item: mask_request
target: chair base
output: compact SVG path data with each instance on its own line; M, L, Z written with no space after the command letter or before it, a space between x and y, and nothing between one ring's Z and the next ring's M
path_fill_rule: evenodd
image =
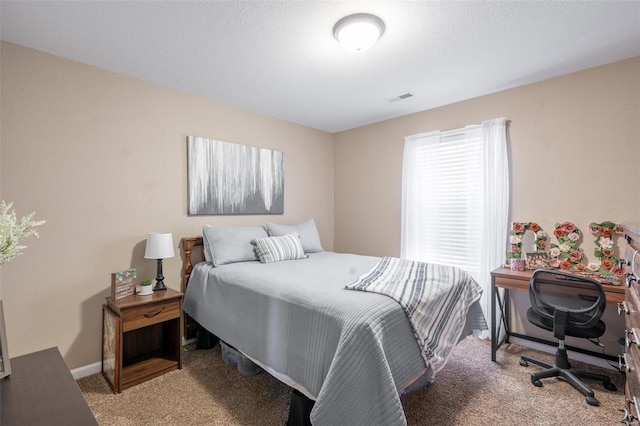
M600 381L607 390L616 391L617 389L608 376L578 370L571 367L567 358L566 349L558 349L556 353L556 365L524 355L521 356L520 365L527 366L530 362L546 369L532 374L531 375L531 383L540 388L542 385L541 379L552 377L560 377L569 383L586 397L586 402L590 405L595 406L599 406L599 401L595 398L593 390L584 384L580 379L586 379Z

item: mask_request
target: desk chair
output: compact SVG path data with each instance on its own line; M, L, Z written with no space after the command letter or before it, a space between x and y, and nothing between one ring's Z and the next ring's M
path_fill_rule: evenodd
M616 387L607 376L581 371L571 368L565 347L565 336L570 336L589 339L597 339L604 334L606 327L600 319L606 307L606 299L601 283L585 277L564 272L539 269L532 274L529 291L531 307L527 312L527 318L529 322L539 327L553 332L559 342L554 365L525 355L521 356L520 365L525 366L530 362L545 368L545 370L531 374L531 383L539 388L543 385L540 379L551 377L563 378L584 395L589 405L598 406L599 402L594 396L594 392L579 379L581 378L601 381L606 389L615 391Z

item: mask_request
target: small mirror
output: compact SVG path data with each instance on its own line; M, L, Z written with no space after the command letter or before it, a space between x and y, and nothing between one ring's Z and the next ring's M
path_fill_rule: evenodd
M4 316L2 304L2 300L0 300L0 379L7 377L11 374L10 363L7 347L6 332L4 321Z
M525 253L533 252L537 251L536 238L536 234L532 231L527 229L524 234L522 238L522 252Z

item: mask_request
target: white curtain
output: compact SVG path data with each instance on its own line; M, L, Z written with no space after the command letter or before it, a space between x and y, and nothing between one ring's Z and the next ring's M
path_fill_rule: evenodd
M483 121L482 126L485 159L484 176L484 190L483 234L481 239L484 243L482 248L479 269L480 275L479 279L484 291L481 300L483 311L490 327L489 331L483 332L483 337L490 338L490 330L496 318L490 318L491 308L491 287L490 272L501 265L505 260L509 223L510 185L506 125L506 118L498 118L496 119Z
M421 238L420 233L415 231L421 226L421 214L420 201L417 187L419 176L418 170L423 166L418 159L418 151L421 145L439 143L441 139L439 130L433 132L409 136L405 137L405 144L403 156L402 185L402 207L401 236L401 257L406 259L421 260L419 255Z
M447 132L438 131L406 137L403 160L402 201L401 257L430 262L449 264L467 270L483 288L483 295L480 302L487 321L492 328L494 319L490 318L491 294L490 272L502 264L505 258L508 229L509 189L509 170L507 150L506 118L498 118L485 121L481 124ZM438 196L431 189L438 188L445 201L460 185L465 187L455 196L467 198L464 202L449 206L448 210L439 205ZM466 216L460 220L459 211L466 211ZM488 329L482 337L489 338L491 333ZM439 167L443 169L441 173L431 171ZM464 239L457 235L460 231L464 232ZM421 179L429 179L426 184ZM443 168L442 162L448 162Z

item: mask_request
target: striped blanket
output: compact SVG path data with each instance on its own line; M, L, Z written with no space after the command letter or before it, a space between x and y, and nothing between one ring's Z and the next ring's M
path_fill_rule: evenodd
M384 257L368 272L359 277L356 281L346 285L345 289L380 293L397 301L405 311L411 323L427 367L432 367L434 375L444 366L452 349L460 339L469 307L481 297L482 290L469 274L458 268L396 258Z

